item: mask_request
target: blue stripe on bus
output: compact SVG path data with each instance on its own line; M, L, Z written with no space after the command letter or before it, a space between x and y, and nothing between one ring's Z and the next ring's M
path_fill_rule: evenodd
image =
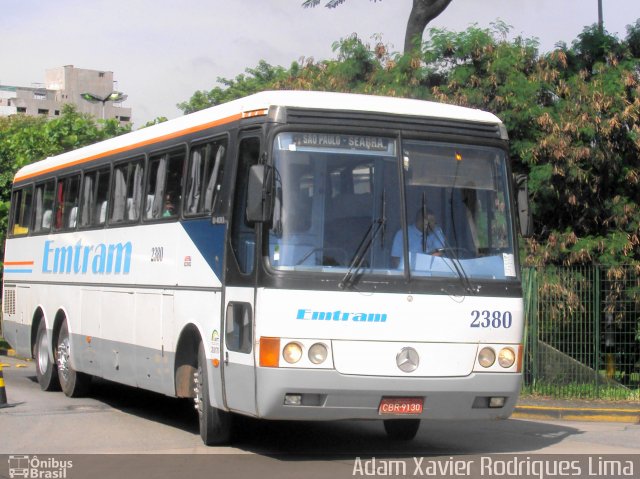
M220 224L212 224L211 219L207 218L205 219L187 220L180 223L203 257L219 279L222 279L222 275L225 233L226 225Z
M4 269L4 273L31 273L34 271L31 269Z

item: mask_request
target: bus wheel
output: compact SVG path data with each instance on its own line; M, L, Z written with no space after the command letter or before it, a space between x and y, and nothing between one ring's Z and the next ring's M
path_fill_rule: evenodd
M420 419L392 419L388 420L384 420L384 427L388 437L392 439L405 441L412 440L417 434L420 424Z
M56 360L58 371L58 375L62 391L69 397L80 397L84 395L88 392L91 376L74 370L71 366L70 355L70 341L66 320L62 325L58 337L56 352Z
M207 361L202 341L199 346L198 357L198 366L194 376L194 402L199 418L199 428L201 437L205 445L221 445L229 442L231 434L232 422L231 413L219 409L211 406L210 401L207 369Z
M36 341L34 347L34 355L36 362L36 374L38 382L42 390L47 391L51 391L60 390L56 365L50 358L45 320L43 318L39 324L36 336Z

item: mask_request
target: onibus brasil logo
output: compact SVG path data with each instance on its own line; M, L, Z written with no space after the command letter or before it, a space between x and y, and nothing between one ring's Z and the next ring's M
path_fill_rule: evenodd
M8 459L9 467L9 478L17 478L19 477L37 479L64 479L68 477L67 472L73 465L71 460L61 460L49 457L42 459L37 456L19 455L10 455Z

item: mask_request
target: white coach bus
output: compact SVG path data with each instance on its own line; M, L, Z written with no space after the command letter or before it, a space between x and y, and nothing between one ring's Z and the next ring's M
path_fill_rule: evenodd
M15 175L4 264L3 330L7 340L22 355L34 357L39 384L43 390L61 389L68 397L86 394L92 375L171 396L193 398L199 414L201 439L208 445L228 442L235 413L265 419L310 420L381 419L390 438L413 439L422 419L506 418L515 406L521 380L523 308L517 246L515 192L509 165L506 128L492 113L422 101L347 94L278 91L260 93L25 166Z

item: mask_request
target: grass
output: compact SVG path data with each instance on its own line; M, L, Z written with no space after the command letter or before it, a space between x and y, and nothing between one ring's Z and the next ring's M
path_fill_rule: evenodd
M7 341L1 336L0 337L0 349L11 349L11 347Z
M561 385L551 383L537 382L534 384L522 386L521 395L536 396L541 396L562 399L594 399L612 401L640 401L640 388L637 387L629 389L621 387L613 387L604 385L596 387L596 384L583 383L565 384Z

